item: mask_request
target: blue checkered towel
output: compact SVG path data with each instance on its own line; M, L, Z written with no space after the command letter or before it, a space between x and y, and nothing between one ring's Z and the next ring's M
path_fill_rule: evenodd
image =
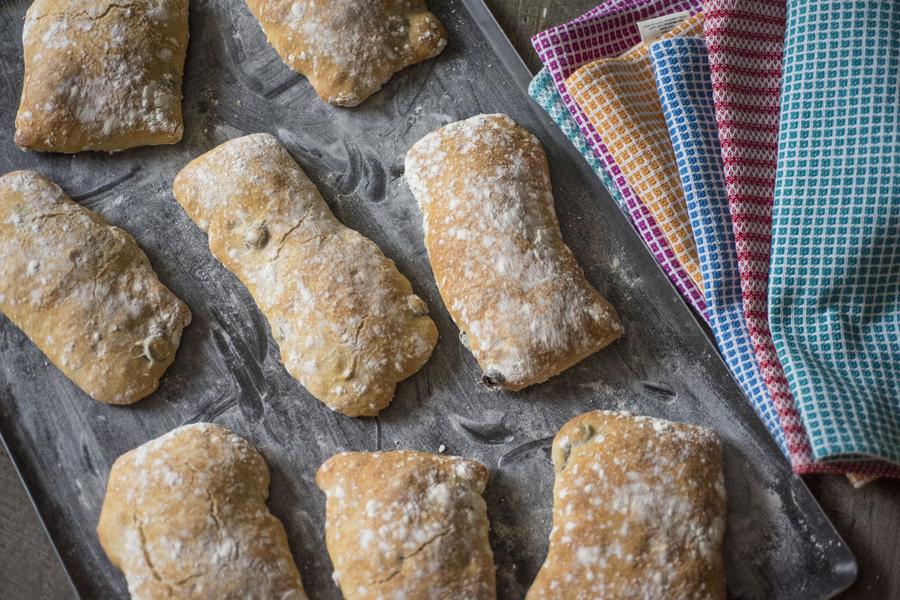
M688 213L698 251L710 324L722 356L758 414L784 454L788 455L783 428L762 377L744 317L740 276L723 170L706 44L702 38L674 38L654 43L650 49L651 62L686 198Z
M873 456L900 464L900 2L896 0L788 0L777 176L773 214L772 260L770 269L769 316L773 339L806 428L816 460Z

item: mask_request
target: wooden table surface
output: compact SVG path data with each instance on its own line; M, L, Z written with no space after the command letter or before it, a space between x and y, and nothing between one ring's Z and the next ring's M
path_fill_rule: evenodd
M900 599L900 481L879 481L861 490L854 490L843 477L817 476L805 480L856 555L860 565L857 583L839 598L843 600L879 600ZM0 450L0 598L11 600L63 600L75 596L6 453ZM596 4L596 0L485 0L532 70L536 71L540 64L530 44L530 37L537 31L575 16ZM85 528L93 531L95 523L84 523Z

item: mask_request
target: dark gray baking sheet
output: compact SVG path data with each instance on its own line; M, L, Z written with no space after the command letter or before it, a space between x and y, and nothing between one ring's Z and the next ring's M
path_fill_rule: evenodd
M824 598L846 588L856 576L856 562L800 480L794 477L704 333L613 201L568 142L526 94L529 73L480 0L430 1L450 32L450 45L438 59L407 69L358 109L338 109L319 102L306 80L283 66L241 0L193 0L184 96L185 137L177 146L139 149L118 154L43 155L21 152L12 144L13 122L21 87L21 31L27 0L0 2L0 172L32 168L56 180L72 197L135 235L163 282L189 304L194 316L175 361L155 394L131 407L108 407L92 401L54 369L24 335L0 315L0 430L77 590L86 598L127 597L124 579L106 560L94 533L110 466L118 455L181 424L215 420L251 440L264 454L272 472L270 508L284 523L307 589L313 598L338 598L323 540L324 498L313 482L318 465L337 451L412 448L465 455L484 461L493 471L487 494L500 598L522 598L545 555L550 524L552 471L548 456L551 437L570 417L593 408L624 409L713 427L725 442L729 515L726 546L729 591L733 598ZM432 358L418 374L401 384L392 405L376 419L351 419L335 414L310 396L282 367L267 325L244 287L208 253L206 239L172 199L171 184L176 172L193 157L230 138L258 130L276 134L314 180L340 220L376 241L428 302L442 337ZM489 391L478 384L478 367L462 346L436 290L423 245L419 211L402 177L404 154L413 142L442 124L482 112L506 112L537 135L548 152L562 231L595 286L618 308L626 329L625 338L547 383L518 394Z

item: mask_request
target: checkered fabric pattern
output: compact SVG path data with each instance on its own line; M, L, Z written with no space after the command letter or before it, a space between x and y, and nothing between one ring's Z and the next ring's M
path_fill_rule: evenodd
M636 22L649 18L686 10L693 13L698 11L702 0L606 0L594 9L571 21L549 29L534 36L533 45L552 78L560 97L585 139L619 191L631 220L664 270L684 297L701 315L705 316L705 306L702 292L680 264L656 221L628 184L597 133L570 95L565 85L565 79L578 68L589 61L619 55L641 41Z
M621 57L596 60L580 68L566 80L566 86L600 136L630 185L655 218L679 261L696 284L702 289L702 280L695 243L689 221L676 163L652 73L647 46L642 44ZM694 36L702 33L702 15L695 15L662 37Z
M542 69L534 78L529 85L528 92L532 99L547 113L582 156L601 181L607 190L622 210L626 210L624 198L601 162L596 156L572 116L568 111L554 84L552 77L546 69Z
M602 183L619 206L627 215L631 212L619 188L615 183L602 162L596 156L562 99L550 74L546 69L542 69L535 77L529 86L529 94L548 114L581 154L600 179ZM655 225L652 217L643 205L639 205L640 210L647 212L637 222L631 221L638 232L657 257L659 252L664 252L667 258L659 262L672 283L678 287L680 281L685 280L692 282L678 263L667 244L661 249L653 232ZM698 293L685 295L686 299L705 320L707 310L705 301Z
M798 406L817 460L867 455L900 464L900 4L895 0L788 0L777 175L774 197L769 299L769 317L773 339Z
M650 49L650 57L687 204L687 210L695 237L709 315L709 323L724 359L754 408L784 454L789 455L780 419L763 380L743 314L741 283L725 184L706 45L702 38L675 38L654 43Z
M778 122L781 82L781 65L785 28L786 0L706 0L704 30L708 51L725 177L742 285L745 318L764 380L781 419L794 471L799 474L854 472L869 475L890 475L896 473L884 464L817 462L775 349L768 324L768 275L770 262L771 218L778 148Z

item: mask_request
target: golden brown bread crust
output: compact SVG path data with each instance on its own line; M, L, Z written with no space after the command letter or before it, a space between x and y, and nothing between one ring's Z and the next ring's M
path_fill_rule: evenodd
M555 470L553 522L547 559L527 595L527 600L626 599L656 600L683 599L725 599L726 593L721 550L725 524L725 498L722 451L719 441L711 431L699 427L614 412L594 411L573 418L557 433L551 449Z
M408 600L491 600L496 597L493 559L488 540L489 527L485 503L481 495L488 481L488 470L476 461L415 451L351 452L335 455L321 466L316 477L317 484L327 494L326 515L326 545L334 567L333 577L346 600L401 598Z
M437 56L446 45L446 32L442 24L427 8L423 0L277 0L247 0L248 6L260 23L269 41L288 66L307 77L319 96L325 101L342 106L356 106L376 92L397 72L408 66Z
M130 404L156 390L160 378L175 358L182 331L191 321L190 309L159 281L145 255L129 234L104 222L99 215L76 204L54 183L31 171L18 171L0 177L0 310L40 348L53 364L95 400L112 404Z
M16 119L16 144L22 148L39 151L72 153L84 150L116 151L137 146L176 143L182 138L181 94L183 69L188 38L188 0L35 0L27 11L23 35L25 75L21 102Z
M243 600L247 598L277 598L281 600L306 600L299 573L292 559L283 524L266 509L270 476L263 458L247 441L220 426L203 423L184 426L124 454L113 464L97 530L100 542L113 564L124 572L133 600L194 599Z
M267 134L254 134L226 142L191 162L175 177L174 194L189 216L208 233L211 252L245 284L269 322L287 370L317 398L333 409L350 416L375 415L390 403L397 383L415 373L427 361L437 341L437 331L424 302L414 293L409 282L373 242L338 222L309 178L274 137Z
M505 115L481 115L445 126L414 144L406 159L406 179L418 202L424 217L425 243L441 297L461 332L461 338L477 359L488 385L517 390L550 378L614 341L623 334L615 310L588 282L568 247L563 242L555 212L546 157L538 139Z

